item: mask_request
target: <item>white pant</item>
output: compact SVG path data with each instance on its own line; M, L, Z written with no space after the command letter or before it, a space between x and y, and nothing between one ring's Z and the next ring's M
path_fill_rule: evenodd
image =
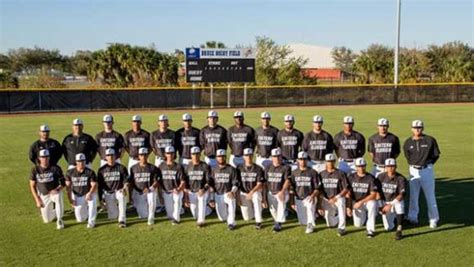
M319 173L320 173L326 169L326 165L324 161L315 161L311 160L309 161L308 162L308 167L312 168L313 169Z
M130 175L131 169L131 167L134 166L134 165L139 163L139 160L136 160L130 157L129 156L128 167L128 172Z
M375 224L377 213L377 204L375 200L370 200L362 205L359 209L353 209L353 218L354 226L356 227L360 227L364 225L365 222L366 224L367 231L374 232L375 232Z
M103 159L101 159L100 162L100 167L101 167L107 164L107 161ZM121 163L121 160L120 159L116 159L115 162L119 164Z
M87 218L88 220L88 224L95 225L96 218L97 214L97 193L93 193L92 195L92 199L90 200L86 200L85 194L84 196L79 196L73 193L72 198L75 202L74 211L76 219L79 222L84 222Z
M272 164L272 162L271 158L268 158L262 157L259 155L257 155L256 158L256 164L261 167L265 170L266 168Z
M190 203L190 209L194 219L197 219L197 223L204 223L205 221L206 212L207 204L208 194L207 190L202 196L199 196L197 192L193 192L189 191L188 194L189 199Z
M68 165L68 170L70 170L76 168L76 165ZM86 163L85 167L90 168L88 169L92 169L92 164L90 163Z
M159 167L164 161L165 163L165 159L161 157L156 156L155 159L155 164L153 164L157 167Z
M248 221L254 218L255 218L256 223L260 223L263 221L262 218L262 195L260 191L253 193L251 201L246 198L246 193L242 192L240 192L240 204L243 220Z
M236 200L235 198L231 199L227 196L227 192L221 195L216 193L215 196L216 209L219 220L222 221L227 220L227 224L230 225L235 225Z
M347 162L341 159L339 159L339 163L338 168L339 169L347 174L354 173L356 172L355 163L356 162Z
M382 214L382 218L384 227L387 230L391 230L395 227L394 221L396 217L396 215L400 215L404 214L404 201L397 201L396 200L389 202L385 202L384 205L387 204L391 204L392 206L391 210L388 213Z
M244 164L244 160L242 156L238 156L230 155L230 157L229 164L235 168L236 168L240 165L243 165Z
M435 182L433 166L431 163L426 168L419 170L412 167L409 168L410 177L411 177L409 182L410 192L408 219L412 221L418 221L419 205L419 198L420 190L422 189L424 193L426 200L428 211L428 215L430 222L438 223L439 218L439 214L436 200L435 191Z
M110 193L104 192L103 196L106 203L108 216L108 219L114 219L118 218L119 223L120 222L126 222L126 208L127 198L124 194L122 190L119 190L112 193Z
M58 221L62 220L62 219L64 212L63 191L62 193L62 189L58 194L50 194L42 195L40 192L39 196L42 202L43 202L43 207L39 209L44 223L48 223L52 222L56 217Z
M322 201L322 207L324 210L324 216L328 227L333 227L337 225L339 230L340 229L345 230L346 224L346 211L345 198L341 197L342 198L337 198L335 204L330 204L328 200L329 199L323 198Z
M134 190L133 191L132 193L133 205L135 207L138 214L138 217L143 219L147 218L149 222L153 222L155 217L156 202L157 194L156 189L152 189L154 190L147 193L142 193L141 195L138 191Z
M288 193L285 193L284 200L285 201L282 201L278 198L276 194L275 195L270 192L268 192L268 203L270 212L275 222L280 223L284 223L286 220L286 216L285 212L287 203L289 199L289 197Z
M377 178L378 178L378 177L381 173L385 172L385 168L377 165L375 163L373 166L372 172L371 172L374 177Z
M211 169L216 167L217 166L217 162L216 158L208 158L206 155L205 159L205 163L208 164Z
M168 218L179 222L180 220L180 215L182 204L183 192L179 192L178 194L173 193L169 193L163 192L162 194L165 206L166 213Z
M293 171L297 169L298 169L298 165L296 161L291 161L286 160L282 161L285 162L283 163L291 167L291 171Z
M311 225L315 226L315 213L316 199L314 199L314 201L310 203L306 197L304 200L300 200L296 198L295 199L296 208L298 220L300 225L307 225L311 224Z
M192 161L191 159L181 158L180 157L179 162L183 167L185 170L188 166Z

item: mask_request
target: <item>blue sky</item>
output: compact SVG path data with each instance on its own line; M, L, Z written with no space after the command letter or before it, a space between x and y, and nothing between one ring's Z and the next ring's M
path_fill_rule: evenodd
M183 49L190 46L197 46L207 40L219 40L232 47L237 44L248 45L254 43L256 36L266 35L281 44L294 43L312 44L331 47L344 45L356 50L363 49L373 42L392 46L394 42L396 0L368 0L280 1L247 0L243 1L176 0L172 1L126 1L84 0L42 1L0 0L0 52L5 52L12 48L37 46L51 49L56 48L67 54L86 49L94 50L106 47L106 43L119 42L147 46L153 43L159 51L171 52L176 48ZM401 45L409 47L424 47L430 44L439 44L450 41L459 40L473 45L474 23L473 19L474 5L472 0L433 1L423 0L402 0L402 24Z

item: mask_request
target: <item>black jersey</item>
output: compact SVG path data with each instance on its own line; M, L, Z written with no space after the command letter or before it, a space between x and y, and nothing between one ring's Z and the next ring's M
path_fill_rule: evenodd
M297 199L302 200L306 198L311 195L314 191L319 189L321 185L318 173L314 170L310 168L306 168L305 170L297 169L291 172L290 181L293 190Z
M367 151L373 154L373 162L378 165L384 165L386 159L391 158L396 159L400 153L400 143L399 138L391 133L388 133L384 136L382 136L377 133L373 135L368 139L368 147Z
M161 183L162 189L167 193L171 193L173 190L178 189L179 185L180 187L181 182L185 182L185 178L184 173L182 166L174 162L170 165L169 165L165 162L163 162L159 167L161 171L162 176Z
M251 191L257 184L258 183L263 183L265 182L265 178L263 169L259 166L254 163L253 162L251 166L247 166L243 164L238 167L239 173L240 183L240 190L245 193L247 193Z
M200 130L196 128L192 127L191 129L187 130L185 128L181 128L176 131L176 139L175 143L177 152L179 153L179 157L181 158L190 159L191 157L190 149L195 146L201 147L199 138L200 132Z
M336 152L339 157L345 160L354 160L357 158L362 157L365 153L365 137L357 131L352 131L348 134L345 134L343 130L334 136L334 143Z
M410 137L405 141L404 146L404 152L407 159L409 165L413 165L423 167L429 164L434 164L438 159L441 153L438 146L436 139L428 135L423 134L420 139L416 140Z
M206 126L201 130L200 135L200 143L204 151L204 155L208 157L215 157L216 151L219 149L227 149L227 132L221 125L217 125L213 128Z
M212 169L212 174L209 180L210 184L214 189L217 194L224 194L230 192L234 186L238 187L239 185L238 171L235 168L228 164L222 167L218 166Z
M274 166L272 163L265 171L265 177L267 185L268 190L273 194L276 194L281 191L286 180L288 180L291 174L291 170L290 166L286 165L284 165Z
M116 163L112 166L107 164L98 169L98 175L99 188L104 191L110 193L120 190L124 187L124 184L128 178L128 172L126 167L121 164Z
M202 189L205 189L206 185L208 184L209 176L211 172L210 168L206 163L202 162L198 163L200 164L195 165L192 163L188 164L187 168L185 169L186 179L186 187L192 192L196 192Z
M153 150L156 156L163 158L165 157L165 148L169 146L175 147L175 141L176 139L175 132L169 129L165 130L167 131L162 132L158 129L158 130L154 131L151 133L150 142L151 147Z
M339 194L344 190L349 188L348 182L346 174L342 171L336 168L333 172L329 172L325 170L320 173L322 185L322 190L325 198L329 199Z
M260 156L265 158L269 158L271 155L271 150L277 147L278 145L277 137L278 133L278 129L270 125L266 129L262 127L257 128L256 130L255 139L254 143L256 144L256 154Z
M50 162L49 160L50 165L57 165L57 164L62 156L62 150L61 145L57 140L50 138L48 140L44 141L38 140L33 143L30 147L29 154L29 158L32 163L37 164L38 164L38 159L39 151L41 150L48 149L50 154Z
M44 195L48 194L52 190L56 189L60 185L65 185L65 181L63 173L60 167L56 165L51 165L46 168L37 165L32 168L30 176L30 180L35 181L36 183L36 187L41 194Z
M365 173L365 175L361 177L356 173L351 173L348 177L350 191L352 200L358 201L363 199L368 196L373 192L378 192L378 188L373 175L369 173Z
M396 172L394 176L390 177L388 175L386 172L379 174L378 178L381 188L382 194L382 199L385 201L393 201L397 196L401 194L405 194L406 186L406 178L402 175L400 173Z
M234 126L230 127L227 132L227 141L229 145L232 155L239 157L243 155L243 150L247 148L254 148L255 134L254 129L245 124L240 127Z
M327 132L321 129L321 133L317 133L313 131L308 132L305 136L303 140L302 146L303 150L307 152L310 159L314 161L325 161L325 155L333 153L334 149L334 142L332 136Z
M92 136L87 134L83 133L77 136L71 134L67 135L64 139L62 145L63 153L65 158L69 165L75 165L75 158L76 154L82 153L85 155L87 163L92 163L97 153L97 144Z
M98 146L97 150L98 150L99 157L103 160L105 160L106 156L105 154L105 150L110 148L114 149L115 152L118 157L120 151L124 148L124 139L122 135L116 131L115 130L110 132L102 131L96 135L95 139Z
M87 194L90 190L92 186L91 183L93 182L97 182L97 178L95 172L92 170L88 168L84 168L84 170L83 171L79 171L75 168L68 170L66 176L66 181L70 182L71 184L72 191L75 195L79 196L83 196Z
M294 128L288 132L285 128L279 131L277 136L278 144L281 149L281 154L284 160L297 160L297 155L303 142L304 136L302 132Z
M144 189L150 188L154 183L161 180L161 172L159 168L152 164L146 163L143 167L138 163L131 167L129 176L128 181L137 192L142 193Z
M138 150L143 147L150 148L150 133L145 130L141 129L140 131L136 132L135 133L132 129L125 133L124 139L125 143L125 147L129 153L129 157L132 158L137 159L138 157Z

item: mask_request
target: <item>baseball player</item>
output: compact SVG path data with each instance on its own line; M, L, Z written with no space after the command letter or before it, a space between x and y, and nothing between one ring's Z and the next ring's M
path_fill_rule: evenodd
M336 153L339 158L339 164L338 168L348 174L350 173L354 173L356 170L354 162L356 158L362 157L365 153L365 137L360 133L354 130L353 129L354 123L354 119L350 116L346 116L343 120L344 127L342 131L335 135L334 140L335 149Z
M206 209L207 207L208 191L209 188L208 181L211 171L208 165L200 160L201 152L200 148L197 146L195 146L190 149L191 161L185 169L186 179L186 186L187 198L189 202L188 204L194 219L197 219L197 224L198 228L203 227L205 223Z
M349 187L349 203L347 203L347 207L349 207L348 216L353 217L354 227L361 227L366 221L367 237L372 239L375 235L375 223L377 212L376 196L378 191L375 181L375 179L372 174L366 172L366 162L364 158L358 158L355 160L356 172L348 175Z
M227 149L227 131L221 126L217 124L218 120L218 113L215 111L209 111L207 117L208 125L201 129L200 136L200 144L204 152L205 158L205 162L212 168L217 167L216 154L217 149Z
M117 163L121 163L120 159L123 154L124 148L124 137L118 132L113 129L114 120L112 115L108 114L104 115L102 120L103 124L104 130L97 134L95 138L96 142L98 146L97 150L100 158L100 167L105 166L103 165L107 164L105 153L105 149L110 148L114 149L117 153L116 159Z
M99 168L98 173L98 180L99 186L107 207L108 219L118 219L118 225L121 229L126 227L126 209L128 189L128 185L127 181L128 177L128 172L126 167L119 163L116 163L115 151L111 148L105 150L107 164Z
M183 192L185 188L185 178L184 172L182 166L175 162L175 149L171 146L167 146L165 149L165 155L166 161L162 163L159 167L161 171L162 175L161 183L162 191L162 196L164 201L167 217L171 220L173 225L176 225L180 223L180 219L183 197Z
M86 167L92 169L92 163L97 153L97 144L93 137L83 132L83 121L80 119L74 119L72 124L72 133L66 136L63 141L62 146L63 154L68 164L68 169L72 169L75 168L75 158L76 154L83 153L86 157Z
M418 219L419 207L418 203L420 190L423 190L428 208L429 223L431 228L436 228L439 219L439 215L435 193L435 186L434 165L437 161L441 153L435 138L423 133L424 127L422 120L416 120L412 122L412 136L407 139L404 144L404 153L409 165L410 181L409 179L410 197L408 219L411 224L418 224Z
M159 128L151 133L150 139L151 147L156 157L155 162L155 166L160 166L165 160L164 151L166 146L171 146L175 147L175 132L169 129L169 125L168 116L164 114L159 116L158 121Z
M304 137L303 133L295 128L294 127L295 120L293 115L285 115L284 118L285 124L285 128L279 131L277 137L278 145L281 149L282 156L285 164L290 165L293 171L298 168L296 163L296 159Z
M147 218L147 225L154 225L158 183L161 178L161 173L159 169L148 161L149 152L148 148L143 147L138 150L139 156L139 163L138 163L131 167L130 174L128 178L128 183L133 190L132 194L133 204L136 209L139 219Z
M235 125L230 127L227 132L227 138L229 146L231 153L230 157L229 164L235 168L240 165L244 164L244 160L242 156L244 148L254 148L255 144L254 145L255 137L255 133L254 129L244 123L244 113L240 111L236 111L233 116Z
M285 211L289 197L288 189L290 185L289 182L289 178L291 174L291 167L283 164L281 154L280 148L274 148L271 152L272 163L265 171L265 175L267 194L267 200L270 212L275 222L273 229L274 233L281 231L282 225L286 220L286 216Z
M239 174L240 204L243 220L248 221L254 218L256 223L255 228L259 231L262 227L262 191L265 181L264 172L262 168L254 163L253 162L253 148L245 148L243 152L244 156L244 164L238 166Z
M191 115L187 113L182 115L183 125L184 126L176 131L176 139L175 143L176 145L176 149L178 153L180 158L179 160L181 165L186 168L191 161L191 155L190 151L193 146L201 147L200 145L199 138L200 130L192 126L193 119Z
M94 228L97 214L97 201L98 197L97 195L98 187L96 173L92 170L85 167L86 156L82 153L80 153L75 156L76 163L75 168L68 170L66 176L66 182L68 199L71 205L74 209L74 211L77 222L84 222L87 218L87 228Z
M325 159L325 155L328 154L333 153L334 149L334 144L333 137L326 131L322 129L323 121L323 117L319 115L315 115L313 118L313 130L307 133L304 137L302 145L302 149L308 153L309 159L308 163L310 167L314 169L319 173L326 169Z
M270 113L266 112L262 112L260 117L261 119L261 126L256 129L255 134L255 139L254 143L256 144L256 164L265 169L267 167L271 165L272 161L271 156L271 150L277 147L277 140L278 130L275 126L270 125L271 117Z
M404 197L406 185L406 181L405 177L396 171L396 160L392 158L387 158L384 163L386 172L381 173L378 178L381 184L382 198L382 204L381 209L384 228L389 231L394 228L394 221L396 218L396 230L395 239L399 241L402 237L402 225L404 210Z
M144 147L150 149L150 133L147 131L141 128L142 121L142 117L139 115L134 115L132 118L132 129L126 132L124 137L125 145L125 149L129 155L128 168L129 173L131 168L131 167L139 162L138 156L138 152L139 148Z
M236 206L236 196L239 186L238 170L226 163L226 152L223 148L216 151L216 156L218 165L212 169L212 173L209 180L209 184L213 189L215 193L215 205L218 217L220 221L227 220L228 230L233 231L236 226L235 218Z
M63 196L62 189L65 185L64 177L61 168L56 165L50 165L49 162L50 155L47 149L39 150L38 157L39 163L32 168L30 178L30 190L35 201L37 208L40 208L41 215L44 223L52 222L56 217L57 221L57 229L59 230L64 228L63 216L64 210Z
M400 142L398 137L392 133L388 132L389 125L389 121L384 118L380 118L377 123L378 132L370 137L368 140L368 151L371 157L374 164L372 171L372 174L377 178L380 173L384 172L384 163L386 159L391 158L396 159L400 153Z
M337 233L339 237L345 235L346 221L346 202L345 197L349 191L348 181L345 173L335 167L336 161L336 157L332 154L326 154L325 159L327 168L320 173L322 185L322 196L321 202L322 212L319 213L325 218L328 227L337 227Z
M298 168L292 171L289 181L293 192L294 192L294 199L295 203L293 206L297 213L298 220L301 225L306 225L306 233L309 234L314 231L315 221L315 214L318 192L321 185L318 173L314 170L308 167L307 164L308 156L306 152L302 151L298 153Z
M34 164L38 164L38 154L40 150L46 149L50 152L50 156L49 165L56 165L62 156L62 152L61 145L57 140L50 138L50 129L48 125L45 124L40 126L39 133L39 140L35 141L30 147L29 152L29 157L30 161Z

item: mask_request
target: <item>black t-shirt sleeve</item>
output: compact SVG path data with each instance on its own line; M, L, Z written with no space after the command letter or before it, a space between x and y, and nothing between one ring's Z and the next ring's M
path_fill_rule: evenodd
M29 180L34 181L36 181L36 167L32 167L29 178Z
M374 192L380 192L378 191L380 187L379 184L379 180L376 181L376 179L371 179L370 183L369 184L369 189L371 193Z
M237 168L236 170L235 167L232 172L232 186L236 186L239 187L240 183L241 182L239 182L241 178L240 177L240 173Z
M266 179L262 168L258 168L258 172L257 170L258 176L257 174L258 178L257 182L264 183L266 182Z
M178 172L177 170L178 179L180 182L184 182L186 181L186 177L182 166L180 165L178 165Z
M432 157L431 163L435 163L438 159L441 153L437 142L436 139L432 138L433 144L432 153L431 157Z
M375 153L374 146L374 142L373 137L370 137L368 140L368 142L367 151L371 153Z
M37 155L36 142L34 143L30 146L29 153L29 157L30 161L34 164L36 164Z
M91 177L91 182L97 182L97 177L94 171L91 170L91 175L90 179Z
M310 136L308 132L304 137L303 139L302 146L302 150L304 151L308 151L309 149Z
M400 141L398 137L396 136L394 136L394 143L393 152L394 158L397 158L399 155L401 151L400 150Z
M365 154L366 141L364 136L361 134L359 134L359 140L358 144L360 142L359 146L358 147L359 152L361 157Z
M55 170L55 174L58 178L59 182L62 186L65 186L65 180L64 175L60 167L56 167Z
M130 172L126 180L126 182L131 183L133 183L134 172L132 167L130 170Z

